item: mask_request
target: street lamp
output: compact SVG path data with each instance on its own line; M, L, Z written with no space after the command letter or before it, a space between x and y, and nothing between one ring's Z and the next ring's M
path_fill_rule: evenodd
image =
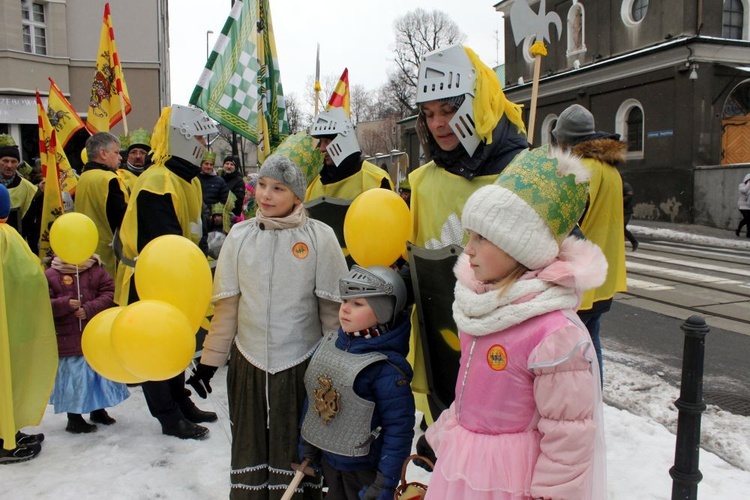
M212 30L208 30L206 33L206 57L207 61L209 57L209 35L213 34L214 33Z

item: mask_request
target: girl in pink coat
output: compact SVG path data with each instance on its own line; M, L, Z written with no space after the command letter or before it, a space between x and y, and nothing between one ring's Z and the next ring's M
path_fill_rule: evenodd
M520 153L505 169L495 184L478 189L465 204L462 221L471 238L456 266L457 281L453 309L461 344L461 361L454 402L420 440L417 448L431 447L437 459L427 493L429 499L606 499L601 391L596 356L588 332L575 315L583 290L600 285L605 277L607 262L598 246L568 235L583 211L586 202L588 171L576 158L558 150L544 147Z

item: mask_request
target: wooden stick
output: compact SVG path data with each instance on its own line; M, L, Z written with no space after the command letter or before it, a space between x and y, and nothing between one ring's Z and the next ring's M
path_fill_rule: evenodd
M534 69L532 85L532 89L530 109L530 114L528 132L528 141L533 147L537 102L541 63L541 54L536 54L535 57Z
M128 129L125 104L123 94L122 92L118 92L119 99L121 108L124 133L126 136L128 133Z
M306 457L301 464L292 464L292 468L296 470L294 477L281 499L282 500L290 500L295 493L296 488L298 487L305 475L314 476L315 474L313 470L309 466L310 460Z

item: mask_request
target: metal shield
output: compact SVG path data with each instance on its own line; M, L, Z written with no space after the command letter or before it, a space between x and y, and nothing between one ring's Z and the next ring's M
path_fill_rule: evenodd
M433 250L425 249L409 243L407 247L410 272L417 310L421 342L429 392L428 399L431 411L435 418L453 402L460 359L460 346L458 338L458 330L452 315L452 308L456 278L453 271L456 261L463 251L462 247L453 245Z

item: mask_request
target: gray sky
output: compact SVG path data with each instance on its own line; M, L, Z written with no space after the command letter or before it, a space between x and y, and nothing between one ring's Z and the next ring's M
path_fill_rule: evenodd
M433 0L428 3L423 0L269 0L283 86L285 94L294 93L301 99L306 91L306 79L315 73L316 44L320 42L321 75L339 74L348 66L350 86L361 84L368 90L379 88L386 80L387 72L396 66L392 63L394 38L393 20L419 7L444 11L467 36L465 43L475 51L485 63L492 67L503 60L502 47L501 15L492 8L497 1L467 0ZM169 3L170 32L171 86L172 102L186 105L206 61L206 31L214 31L208 38L211 49L228 16L231 0L178 0Z

